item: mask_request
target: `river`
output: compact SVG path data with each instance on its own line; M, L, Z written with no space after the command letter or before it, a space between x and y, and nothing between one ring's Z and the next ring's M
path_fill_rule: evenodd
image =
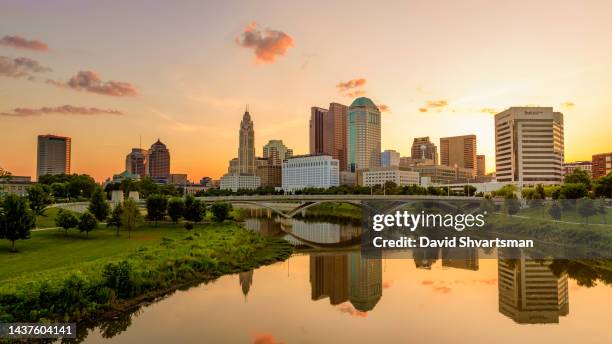
M355 239L359 237L359 227L349 221L281 220L263 212L255 212L245 223L246 227L266 235L283 236L295 245L298 251L288 260L239 274L224 276L212 282L177 291L166 297L123 316L91 328L83 339L88 343L353 343L384 342L438 343L443 342L466 343L490 342L501 343L612 343L612 287L597 280L594 286L582 286L566 273L554 274L546 263L522 259L511 261L496 258L498 252L462 251L463 259L445 257L443 251L423 252L410 259L365 259L355 245Z

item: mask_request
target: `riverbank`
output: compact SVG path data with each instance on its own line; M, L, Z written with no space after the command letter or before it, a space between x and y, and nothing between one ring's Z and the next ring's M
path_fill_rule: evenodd
M16 264L1 264L0 269L0 322L34 322L50 320L77 322L123 311L143 301L154 299L189 283L212 280L222 275L248 270L288 258L292 252L292 246L283 240L265 237L242 228L236 223L230 222L223 224L200 224L190 232L179 226L165 224L155 228L151 227L141 228L134 232L129 240L126 233L116 238L113 230L103 229L90 233L90 238L80 237L73 233L68 237L54 230L32 233L32 239L23 242L18 253L12 254L0 248L0 258L3 262L10 260ZM54 258L58 259L65 265L58 265ZM34 268L27 269L32 264Z

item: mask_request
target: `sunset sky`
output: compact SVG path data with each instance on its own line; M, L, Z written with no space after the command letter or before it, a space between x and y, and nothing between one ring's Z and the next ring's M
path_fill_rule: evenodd
M606 1L365 1L55 1L2 1L0 8L0 166L16 175L36 175L36 135L48 133L73 137L72 172L89 174L101 181L124 170L124 156L141 142L147 149L158 137L171 149L172 173L187 173L194 182L205 176L220 177L237 153L239 123L247 103L254 121L257 154L262 155L262 147L269 139L281 139L298 154L307 153L309 108L335 102L349 104L362 93L384 108L382 123L382 149L395 149L407 157L414 136L430 136L436 145L443 136L477 134L478 154L486 154L488 171L494 171L493 113L514 106L534 105L551 106L564 113L566 161L589 159L592 154L612 151L610 132L612 125L612 2Z

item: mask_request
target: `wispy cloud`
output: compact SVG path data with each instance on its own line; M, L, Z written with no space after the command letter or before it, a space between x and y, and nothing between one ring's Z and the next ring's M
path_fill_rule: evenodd
M390 107L384 104L377 104L377 106L380 112L389 112L391 111Z
M47 83L60 87L70 88L76 90L85 91L109 96L120 97L133 97L138 95L138 92L135 86L128 82L114 81L103 81L97 73L93 71L80 71L66 82L64 82L48 79Z
M24 50L38 51L45 52L49 50L49 48L47 44L41 41L37 40L29 40L20 36L16 35L13 36L7 35L0 39L0 46L4 46Z
M269 28L262 29L254 21L245 28L243 33L238 37L236 39L236 43L241 46L246 48L253 49L256 57L256 62L261 63L274 63L277 57L285 55L290 48L294 46L294 41L292 37L282 31L269 29Z
M361 88L366 84L367 80L364 78L355 78L357 79L352 79L345 82L341 82L336 85L336 87L341 94L346 97L355 98L366 94L365 90Z
M499 113L499 111L493 108L483 108L479 111L482 113L486 113L494 115L498 113Z
M561 104L561 105L564 109L569 110L574 108L575 107L575 103L574 103L570 101L567 101Z
M0 116L17 117L22 117L20 118L39 116L53 114L76 116L112 115L124 115L121 111L110 109L101 109L93 107L84 107L68 105L62 105L64 106L52 107L30 108L16 108L11 111L13 112L4 112L0 113Z
M426 102L425 106L419 108L419 111L422 112L434 111L439 112L443 111L448 105L448 101L446 100L430 100Z
M0 56L0 76L10 77L15 78L27 78L30 80L34 80L35 78L34 74L48 72L52 70L47 67L43 66L38 62L29 58L23 57L13 58L2 56Z
M252 339L253 344L281 344L284 343L280 341L275 338L272 334L268 333L255 333L252 337L253 341Z

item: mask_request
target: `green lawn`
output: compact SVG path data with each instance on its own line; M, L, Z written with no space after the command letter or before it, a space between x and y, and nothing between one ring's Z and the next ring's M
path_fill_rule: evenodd
M115 236L114 228L109 229L101 225L87 236L75 229L70 229L66 237L64 231L54 229L39 231L32 231L30 239L16 241L18 253L10 253L10 242L6 240L0 240L0 282L8 278L13 278L24 274L58 268L66 268L86 262L93 261L102 258L112 259L114 255L124 255L140 247L160 244L161 237L180 238L189 233L180 225L160 223L158 229L146 223L133 232L129 240L127 232L121 232L119 237ZM205 225L200 225L195 229L200 228Z
M49 208L44 211L43 215L40 215L36 217L36 227L39 228L47 228L56 227L55 220L55 218L58 212L59 212L59 208Z

